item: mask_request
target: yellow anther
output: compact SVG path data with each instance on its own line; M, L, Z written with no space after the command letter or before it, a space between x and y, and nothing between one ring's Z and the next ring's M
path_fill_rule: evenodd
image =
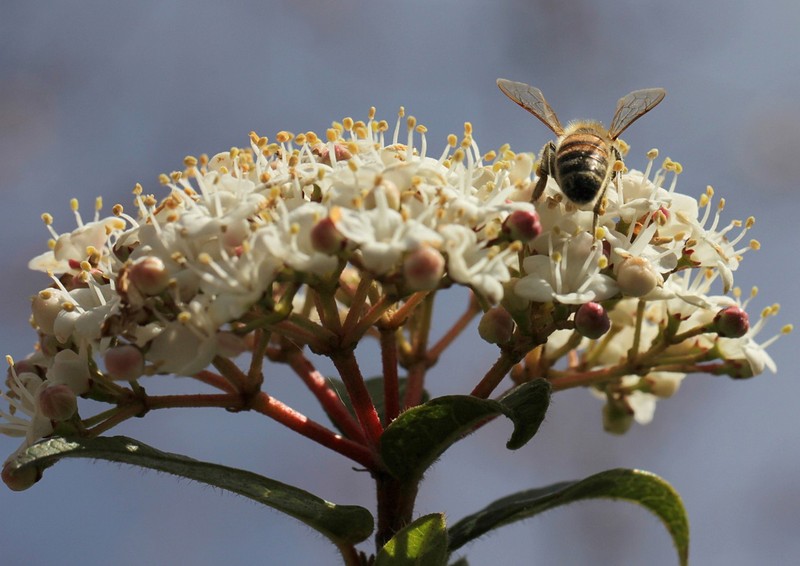
M458 144L458 139L456 135L454 134L449 134L447 138L447 142L450 147L454 147Z
M368 114L369 120L373 120L376 114L376 108L373 106L372 105L369 109Z
M348 131L353 129L354 124L354 120L350 117L345 117L342 122L344 127L344 129Z
M333 128L329 128L326 132L326 137L329 142L334 142L337 140L338 136L338 132Z
M70 200L70 207L73 212L78 211L79 207L79 203L78 199L74 198L73 198L71 199Z
M410 116L406 119L407 127L409 130L413 130L415 128L416 124L416 119L414 116Z
M473 127L471 123L472 122L465 122L464 125L464 133L465 137L471 137L473 131Z
M178 322L182 324L187 324L191 321L192 317L191 313L184 311L180 313L179 313L177 317Z
M170 180L169 176L167 176L167 175L163 173L159 175L158 179L160 184L165 185L169 184Z
M656 148L651 148L646 154L647 159L651 160L655 160L658 156L660 151Z
M485 161L492 161L497 158L497 153L493 150L488 151L483 157L484 162Z
M198 163L198 159L193 156L185 156L183 162L184 164L187 168L196 167Z
M276 139L278 143L285 143L289 141L294 137L290 132L286 131L281 131L276 134Z
M398 112L398 116L402 118L403 117L405 116L405 108L402 106L400 106Z
M102 197L97 197L95 200L95 209L96 211L100 211L101 210L103 205L103 201Z
M124 208L121 204L117 203L112 208L112 212L115 216L119 216L124 212Z
M752 228L755 222L755 218L752 216L751 216L747 218L745 222L745 227L748 229Z
M782 327L781 332L783 335L788 334L792 332L793 330L793 325L791 324L786 324L786 325Z
M416 126L416 132L422 134L424 134L428 132L427 127L421 124L420 124Z
M43 221L45 225L52 225L53 221L53 216L49 213L44 213L40 216Z
M749 248L753 250L759 250L761 246L760 242L758 240L752 239L749 244Z

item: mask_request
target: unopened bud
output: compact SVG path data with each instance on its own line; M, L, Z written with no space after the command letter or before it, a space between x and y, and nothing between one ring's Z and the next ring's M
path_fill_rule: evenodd
M620 435L626 433L630 428L634 419L634 411L624 401L620 402L616 402L608 401L603 408L603 426L605 431L614 434Z
M444 271L445 261L440 252L434 248L425 246L416 249L411 252L405 257L403 265L403 272L406 284L413 290L427 290L436 288L441 280Z
M655 372L645 377L649 387L649 392L659 398L670 398L679 388L685 374L662 372Z
M32 297L32 311L33 321L39 331L46 335L54 335L54 323L57 316L62 311L62 296L60 291L53 289L44 289Z
M315 250L328 255L334 255L341 251L346 243L346 239L336 227L335 219L332 215L322 219L313 226L311 230L310 237L311 243Z
M622 261L617 271L617 282L623 295L633 297L641 297L646 295L656 289L662 281L661 276L647 259L635 256L631 256Z
M515 325L510 313L504 308L500 307L494 307L485 312L479 323L478 330L479 334L485 341L495 344L506 344L512 337Z
M510 239L520 241L525 243L534 239L543 231L540 223L538 214L534 211L522 210L514 210L506 219L503 223L502 228L503 233Z
M105 354L104 358L106 370L108 374L112 379L126 381L132 381L141 376L144 372L144 367L145 363L143 354L136 346L130 345L123 345L109 349Z
M39 413L52 421L60 422L65 421L72 417L77 412L77 396L66 384L51 384L44 382L38 391L36 397L36 403Z
M582 336L592 339L596 339L606 334L610 328L610 320L606 309L598 303L592 302L581 305L578 309L575 315L575 328Z
M38 481L41 477L39 470L33 466L29 466L19 469L14 469L12 462L6 462L2 470L2 480L8 488L14 491L22 491L28 489Z
M248 346L247 342L244 337L238 335L232 332L222 331L216 334L217 342L218 354L225 357L234 358L240 355L247 350Z
M730 306L719 311L714 319L715 330L721 337L730 338L739 338L745 335L749 329L749 318L747 313L737 306Z
M319 142L312 147L312 152L317 158L318 162L328 165L331 165L330 149L329 144ZM334 157L337 162L351 159L352 155L345 144L335 142L333 143L334 151Z
M145 296L154 296L159 294L167 288L170 280L170 276L163 262L160 258L153 256L148 256L139 259L132 264L128 270L128 277L131 284Z

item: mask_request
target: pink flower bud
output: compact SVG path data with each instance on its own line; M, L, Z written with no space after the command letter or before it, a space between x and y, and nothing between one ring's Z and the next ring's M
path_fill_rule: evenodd
M142 375L144 371L144 357L141 352L136 346L130 345L123 345L108 350L105 354L104 360L107 373L113 379L118 380L131 381L136 379Z
M714 319L715 330L721 337L730 338L739 338L745 335L749 329L749 318L747 313L737 306L730 306L719 311Z
M128 276L131 284L145 296L154 296L159 294L168 287L170 276L163 262L160 258L153 256L148 256L140 259L131 265L128 271Z
M331 164L329 145L319 141L312 149L312 153L317 157L318 162L328 165ZM333 144L334 148L334 157L337 162L352 159L352 154L351 153L344 144L337 142Z
M36 397L37 409L41 415L53 421L59 422L68 420L77 412L77 396L67 385L61 384L51 384L45 381L38 391Z
M502 226L502 231L512 240L517 240L523 242L528 242L535 238L543 231L540 223L538 214L534 211L520 210L515 210L507 217Z
M434 289L440 282L444 271L445 261L440 252L434 248L428 247L422 247L414 250L405 257L403 265L403 272L406 283L412 290L423 290Z
M341 251L345 245L346 239L336 227L336 221L339 216L338 211L335 207L331 212L331 215L319 221L312 227L310 235L311 244L315 250L328 255L334 255Z
M604 335L610 328L610 320L605 308L598 303L590 302L580 306L575 315L575 328L582 336L592 339L597 339Z
M485 312L480 321L478 328L479 334L485 341L495 344L503 344L508 342L512 337L515 326L514 322L509 312L505 309L501 307L494 307Z

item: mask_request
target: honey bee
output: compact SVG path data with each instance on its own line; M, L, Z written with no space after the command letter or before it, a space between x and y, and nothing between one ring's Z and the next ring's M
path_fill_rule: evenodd
M666 94L663 88L653 88L634 91L621 98L617 104L615 113L608 131L600 122L587 120L572 122L565 129L539 89L520 82L498 79L496 84L506 96L536 117L558 136L558 140L548 142L542 150L536 172L538 177L532 196L532 202L538 201L544 191L548 176L553 176L563 194L572 202L582 208L594 202L594 229L603 206L604 195L608 185L616 174L615 161L623 161L616 140L627 127L662 101Z

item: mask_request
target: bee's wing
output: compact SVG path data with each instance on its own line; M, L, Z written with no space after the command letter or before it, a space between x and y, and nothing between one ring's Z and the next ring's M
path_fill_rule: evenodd
M514 102L528 111L540 120L557 135L563 135L563 128L555 113L545 99L542 93L539 89L523 83L502 79L497 79L497 84L501 91Z
M662 101L666 93L664 89L660 88L652 88L648 89L638 90L630 93L619 100L609 130L609 135L611 139L615 139L629 126L636 120L653 108Z

